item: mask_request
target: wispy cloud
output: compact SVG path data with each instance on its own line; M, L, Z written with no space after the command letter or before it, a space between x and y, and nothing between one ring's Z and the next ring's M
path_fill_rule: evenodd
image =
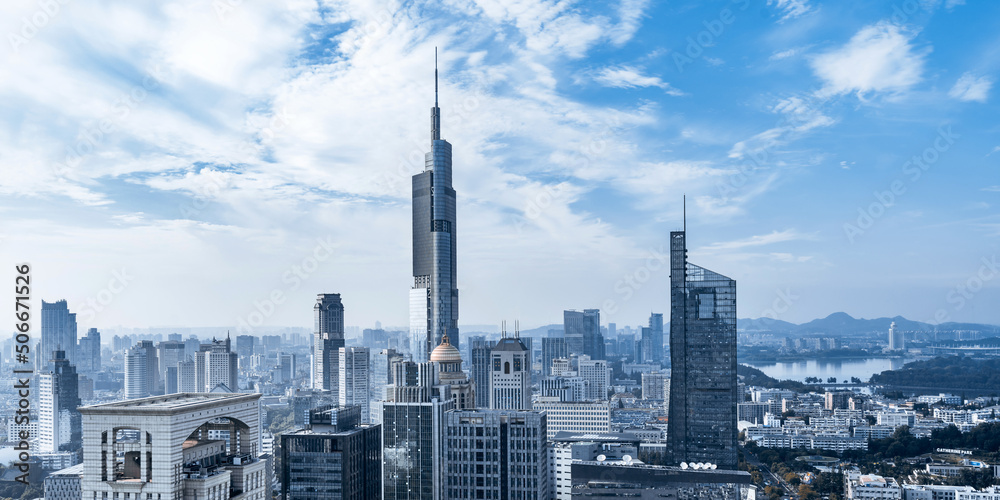
M782 14L781 22L796 18L805 14L812 10L809 0L768 0L767 4L775 6Z
M983 103L987 101L989 92L994 82L993 79L987 76L976 76L970 72L966 72L961 76L947 94L951 97L963 101L975 101Z
M673 87L668 83L655 76L650 76L643 74L642 70L632 66L625 65L621 66L606 67L600 70L593 76L594 81L606 87L622 88L658 87L664 90L668 95L677 96L681 96L685 93Z
M789 229L782 231L774 231L768 234L762 235L757 235L742 239L725 242L717 242L702 248L705 251L722 251L735 250L744 248L761 246L784 242L799 240L807 240L816 238L814 234L803 234L793 229Z
M921 81L926 57L931 49L914 47L912 41L916 33L893 24L882 22L861 28L846 44L841 47L814 57L811 64L815 73L824 83L823 94L841 94L855 92L861 97L870 92L903 92Z

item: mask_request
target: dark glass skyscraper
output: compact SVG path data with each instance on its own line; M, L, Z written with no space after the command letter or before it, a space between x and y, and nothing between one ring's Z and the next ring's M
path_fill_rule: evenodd
M604 338L600 331L600 311L596 309L586 309L582 312L570 310L564 311L564 334L568 355L575 355L585 354L596 360L602 360L606 358L605 353Z
M668 446L674 462L706 462L716 464L723 469L735 469L737 465L737 403L736 284L734 280L687 262L685 231L673 231L670 236L670 282L671 310L670 323L671 375L668 438Z
M431 151L425 155L425 170L412 178L412 227L413 283L410 293L410 323L411 345L415 361L426 361L430 352L441 343L442 338L446 333L455 347L459 347L456 234L456 193L452 186L452 145L440 137L440 112L437 99L437 69L435 65L435 104L431 111Z
M331 391L334 399L339 398L339 348L345 347L344 332L344 307L341 301L340 294L319 294L314 309L315 322L313 358L313 388L317 390Z

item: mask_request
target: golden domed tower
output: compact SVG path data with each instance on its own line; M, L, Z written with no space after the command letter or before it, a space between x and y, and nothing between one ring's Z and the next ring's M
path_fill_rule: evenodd
M450 386L450 390L456 409L471 409L475 407L474 382L468 379L461 367L462 361L460 351L450 343L450 337L446 334L442 336L441 344L434 349L428 359L432 362L437 363L440 384Z

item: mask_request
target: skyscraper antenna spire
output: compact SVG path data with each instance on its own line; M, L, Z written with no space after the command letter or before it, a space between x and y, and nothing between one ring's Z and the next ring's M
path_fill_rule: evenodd
M434 72L435 86L435 103L432 109L432 121L431 125L432 131L432 140L440 140L440 110L438 106L438 62L437 47L435 47L435 68Z
M435 46L435 107L438 107L438 50Z
M686 194L684 194L683 197L683 231L687 232L686 231Z

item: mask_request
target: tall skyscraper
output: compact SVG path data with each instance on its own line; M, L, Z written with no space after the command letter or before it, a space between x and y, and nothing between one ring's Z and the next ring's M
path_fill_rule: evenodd
M889 350L900 350L905 349L905 342L902 331L898 329L895 322L892 322L889 329L888 346Z
M62 351L57 350L53 353L52 370L41 375L39 380L40 400L39 450L43 453L53 453L61 451L74 451L81 443L81 416L78 410L81 403L78 393L78 376L76 370L69 362Z
M471 368L470 377L475 385L475 408L488 408L490 395L490 352L497 342L488 340L484 337L475 337L469 339L470 360Z
M432 349L441 343L441 338L446 334L451 338L455 346L459 345L458 319L459 303L457 280L457 260L456 193L452 186L452 146L440 135L440 110L437 97L437 69L435 61L435 102L431 112L431 151L425 155L425 170L412 177L412 234L413 282L409 298L411 347L414 361L426 361Z
M40 343L40 348L37 354L36 365L42 372L51 370L54 351L59 350L64 351L65 357L70 363L76 365L77 329L76 314L69 312L66 300L60 300L53 303L42 301L42 329Z
M90 328L86 336L79 339L79 343L77 347L77 370L81 373L93 373L101 370L101 336L99 331L95 328Z
M542 374L546 376L552 375L552 363L554 359L563 358L568 358L568 351L565 337L544 337L541 339L542 345Z
M686 231L670 232L670 291L671 307L670 328L671 370L668 439L668 447L674 462L704 462L716 464L722 469L735 469L737 464L737 406L738 400L736 326L736 283L732 279L687 262Z
M340 294L319 294L314 308L315 328L314 333L313 366L313 388L317 390L330 391L334 400L339 399L339 367L339 348L345 347L344 332L344 307L341 301Z
M445 499L504 499L547 500L551 498L546 418L543 412L479 409L450 411L445 414L446 442L444 456L446 484L444 489Z
M564 310L564 335L566 342L568 354L584 354L589 356L593 359L605 359L604 338L600 331L600 311L596 309L587 309L583 311Z
M185 347L184 343L176 341L161 342L157 345L158 357L158 371L160 378L166 387L167 381L167 370L171 367L176 368L178 363L185 359Z
M343 499L377 500L382 498L382 479L381 426L359 425L360 409L356 406L334 408L324 408L311 410L307 428L280 434L282 459L280 473L283 500L318 500Z
M517 333L512 337L508 337L505 332L497 345L491 350L490 387L490 398L489 405L490 409L513 410L532 410L530 363L530 353L518 337Z
M370 423L369 373L369 349L365 347L340 347L339 352L339 374L338 378L339 388L338 392L340 406L358 406L361 410L361 422L366 424Z
M203 392L203 389L199 389L197 383L199 377L197 375L197 364L192 359L187 359L178 363L177 368L177 381L176 383L178 392L182 393Z

